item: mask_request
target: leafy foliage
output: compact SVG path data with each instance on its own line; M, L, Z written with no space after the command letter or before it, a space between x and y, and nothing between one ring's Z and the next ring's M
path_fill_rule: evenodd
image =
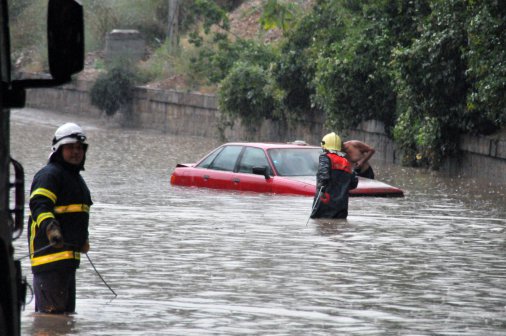
M114 115L119 109L128 105L131 103L133 96L133 89L135 80L135 76L131 71L119 67L115 67L105 74L101 75L95 82L91 89L90 93L91 103L95 106L104 111L109 116Z
M105 33L121 24L123 28L137 28L147 35L149 45L162 49L154 53L151 71L144 70L152 76L173 75L173 71L183 72L196 82L219 86L220 107L229 118L239 118L245 124L258 125L263 118L285 119L324 115L329 126L341 131L368 119L382 120L402 150L404 163L439 168L445 156L457 154L459 135L463 133L489 134L506 125L506 2L495 0L386 0L368 1L346 0L315 0L311 11L301 12L297 6L300 1L264 0L259 23L264 29L281 28L284 35L281 41L270 44L239 38L230 33L227 11L239 4L241 0L186 0L180 2L179 31L186 34L193 49L169 50L168 43L164 43L168 6L166 0L121 0L87 0L86 27L87 48L100 49ZM16 64L37 48L43 29L32 23L44 21L26 19L39 14L40 2L12 0L12 18L16 28L11 32L15 36ZM109 113L116 111L118 102L106 102L105 93L102 97L103 109ZM99 82L97 91L107 92L109 86ZM22 51L28 42L35 45L29 53ZM117 82L116 93L122 91L118 77Z
M416 126L418 130L412 140L411 148L416 148L418 158L425 158L427 163L434 168L438 168L444 156L456 154L458 135L459 131L464 128L462 124L466 103L466 95L468 88L468 83L466 79L466 65L465 58L462 52L467 40L465 25L466 10L465 3L459 0L453 0L435 4L432 13L427 17L421 36L413 41L409 47L397 49L395 56L395 64L397 72L398 93L403 101L402 106L407 107L404 111L400 111L401 116L408 113L417 121L413 126L397 124L396 134L406 140L406 134L411 132L410 127Z
M470 87L467 97L467 109L465 115L465 130L473 132L489 133L506 124L506 76L506 3L502 1L481 1L472 3L470 7L471 13L468 26L469 48L466 52L468 63L466 74Z
M262 121L266 118L275 119L279 117L280 105L279 95L282 95L274 82L271 78L266 70L259 66L244 62L237 62L231 70L226 78L222 81L219 96L219 105L222 112L232 118L240 118L242 125L250 127L254 130L261 125Z
M312 13L304 17L294 26L293 30L287 32L286 37L281 46L280 58L273 70L273 73L280 87L285 91L284 106L293 114L297 116L317 113L314 109L314 105L312 101L315 91L313 84L313 80L316 70L316 65L314 60L318 55L318 47L310 48L317 41L323 45L327 41L335 38L328 35L340 35L340 30L335 15L336 11L327 11L317 6ZM321 27L331 25L334 29L325 30Z
M295 21L296 10L296 6L292 3L282 3L277 0L267 0L264 6L263 12L260 18L260 24L264 30L268 30L276 28L280 28L284 31L287 31L292 25Z
M220 109L224 114L219 128L223 129L233 124L233 120L240 119L243 125L251 126L252 132L260 126L264 119L278 119L283 117L282 104L284 93L275 82L272 72L273 65L279 60L279 53L275 47L252 40L247 40L236 37L233 42L227 32L228 28L228 21L223 18L221 12L212 8L210 20L204 21L204 33L210 35L210 40L198 35L191 34L190 42L199 48L198 56L192 59L192 73L207 79L209 84L221 84L218 92ZM218 25L222 30L210 30L212 25Z
M228 74L237 62L245 62L257 65L265 69L278 59L276 50L269 46L250 40L238 39L232 43L225 35L219 34L215 36L214 43L210 46L201 49L198 56L193 59L193 71L200 74L209 80L209 82L215 84L221 82Z
M244 41L231 42L225 39L216 44L217 49L209 48L202 52L199 63L205 75L214 83L229 77L238 61L246 61L263 69L264 81L250 82L247 90L221 91L222 98L237 103L237 114L246 119L244 110L258 117L257 111L245 109L246 99L242 100L237 95L262 91L253 89L252 84L264 86L266 82L275 81L280 93L278 108L282 109L281 115L325 114L328 125L341 130L352 127L367 119L382 120L403 151L405 164L429 166L437 170L445 157L457 153L459 133L490 133L506 124L506 52L504 48L506 41L506 6L501 1L431 0L372 1L318 0L311 11L286 29L278 57L248 58ZM286 9L276 0L265 1L264 12L260 22L266 27L280 26ZM233 104L228 104L228 111L234 110Z
M387 127L392 127L396 101L391 79L387 67L383 66L389 61L379 45L383 42L375 35L366 31L355 39L347 39L340 43L336 43L327 48L325 55L320 56L317 61L317 71L314 78L316 93L315 99L327 114L328 122L331 126L341 129L345 129L357 126L362 120L375 119L383 121ZM354 54L353 59L349 57L350 52ZM369 36L374 36L373 40Z
M209 35L213 26L217 27L224 31L229 31L229 23L226 11L215 2L208 0L193 0L187 4L187 11L192 14L187 17L187 25L194 28L190 30L189 37L190 37L189 42L197 46L203 46L204 38L201 34L201 29L205 35Z

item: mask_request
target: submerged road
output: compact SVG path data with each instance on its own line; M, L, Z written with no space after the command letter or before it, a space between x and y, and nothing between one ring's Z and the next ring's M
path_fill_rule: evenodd
M52 137L57 126L68 121L78 122L87 132L90 145L83 175L91 190L94 203L91 213L90 256L98 270L118 295L115 299L84 257L77 273L77 314L69 317L36 316L32 300L22 315L22 335L405 335L506 335L506 193L504 189L480 184L475 181L444 177L414 169L376 165L377 178L405 190L405 198L350 198L349 218L345 221L311 220L306 224L313 199L305 197L231 193L169 186L170 173L178 162L192 162L221 143L215 140L170 135L148 130L124 130L101 121L37 110L23 109L11 112L11 155L25 166L27 195L33 175L46 163ZM16 243L16 257L27 253L26 231ZM29 260L23 259L23 271L31 283Z

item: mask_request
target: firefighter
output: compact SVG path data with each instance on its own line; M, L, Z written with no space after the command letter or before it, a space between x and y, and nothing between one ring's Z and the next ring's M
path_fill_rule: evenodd
M76 269L80 266L80 253L87 253L89 249L88 234L89 211L92 204L90 192L80 173L84 168L87 147L86 136L81 127L74 123L67 123L57 128L52 141L52 150L47 165L37 172L32 182L29 203L30 209L28 237L35 298L35 311L44 313L63 314L75 313L76 285Z
M317 173L317 188L312 208L311 218L346 218L348 214L348 210L349 190L356 188L358 183L358 179L354 173L352 164L345 158L346 154L342 152L341 139L335 132L325 135L322 139L321 144L323 151L319 158L319 165Z

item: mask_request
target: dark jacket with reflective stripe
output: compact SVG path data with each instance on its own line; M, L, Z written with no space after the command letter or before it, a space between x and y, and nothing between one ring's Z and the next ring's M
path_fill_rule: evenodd
M36 174L32 183L29 205L31 211L28 224L28 239L30 254L49 245L46 230L50 218L55 218L60 224L65 247L59 249L51 247L31 255L32 272L37 273L50 270L70 268L75 269L79 267L80 257L79 251L88 238L89 209L92 204L89 190L80 174L80 168L66 163L60 159L49 163Z
M313 204L313 210L311 214L311 218L347 218L348 212L349 190L356 188L358 183L358 179L352 169L351 163L343 156L333 153L322 153L319 158L319 167L317 173L317 188ZM323 193L328 193L329 199L324 202L319 195L320 187L323 186Z

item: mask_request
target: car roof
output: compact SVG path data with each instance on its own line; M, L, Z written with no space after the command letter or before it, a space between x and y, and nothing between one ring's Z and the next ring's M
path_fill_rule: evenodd
M300 142L302 143L297 142L291 143L259 142L231 142L221 145L223 146L232 145L236 145L256 147L265 149L280 148L320 148L322 147L309 145L305 143Z

